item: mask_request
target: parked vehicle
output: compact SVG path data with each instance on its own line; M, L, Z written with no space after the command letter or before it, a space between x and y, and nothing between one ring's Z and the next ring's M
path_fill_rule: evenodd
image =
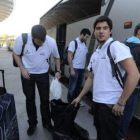
M46 28L47 32L48 35L55 39L57 43L61 61L61 70L63 73L64 77L69 77L69 66L63 64L63 53L66 46L79 35L79 31L83 28L88 28L92 33L93 31L93 24L96 18L102 15L103 15L107 16L111 18L113 22L113 35L114 39L121 41L125 40L129 37L133 35L134 28L139 22L140 24L140 20L137 15L138 15L139 11L140 0L135 0L135 2L131 0L122 0L124 1L116 0L61 0L60 2L56 4L53 8L40 18L40 24L44 26ZM88 50L86 66L89 63L90 57L95 49L97 45L97 42L93 33L90 38L87 42ZM134 116L140 119L140 100L139 98L139 102L135 111ZM51 71L55 71L55 66L54 62L52 58L50 58L50 61ZM133 10L131 10L132 8L133 6Z
M8 38L7 41L7 46L8 50L12 51L13 49L14 44L15 42L15 38Z

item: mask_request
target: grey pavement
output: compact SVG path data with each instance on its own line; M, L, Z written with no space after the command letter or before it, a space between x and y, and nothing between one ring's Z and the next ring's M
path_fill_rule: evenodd
M13 94L15 99L16 109L18 121L19 128L20 140L52 140L52 135L46 129L42 127L40 112L40 101L39 97L37 89L36 91L36 102L38 118L38 123L37 128L33 136L28 136L26 132L28 127L26 110L25 101L25 97L22 91L22 88L20 78L20 70L17 68L13 67L12 62L12 52L9 51L5 48L0 48L0 69L4 69L5 71L5 81L7 92ZM76 118L75 121L77 123L84 128L89 132L89 136L91 140L92 140L96 139L97 133L96 135L96 130L93 124L93 116L92 116L89 114L88 113L89 105L88 107L87 103L85 107L80 107ZM65 103L66 101L67 93L67 89L63 84L62 87L62 99ZM2 85L2 81L1 74L0 75L0 86ZM52 98L52 96L50 92L50 101ZM50 83L52 78L50 75Z

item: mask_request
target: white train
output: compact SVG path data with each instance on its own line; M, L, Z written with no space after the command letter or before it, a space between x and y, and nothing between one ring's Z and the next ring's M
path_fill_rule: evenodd
M95 49L97 45L94 34L93 33L93 24L96 18L102 15L105 15L111 18L113 22L113 35L114 39L121 41L123 41L129 37L133 35L134 29L137 24L140 23L139 13L140 0L87 0L61 0L60 2L56 4L53 8L40 18L40 24L44 26L46 28L48 35L55 39L57 43L60 56L62 64L61 65L61 69L63 73L64 76L69 77L69 67L63 64L63 56L64 48L68 45L70 41L74 40L79 34L82 28L89 28L92 33L92 34L89 40L88 38L87 44L88 48L87 60L87 64L88 64L90 57ZM140 119L140 99L139 102L135 111L134 116ZM55 72L55 67L53 59L51 57L50 62L51 70Z

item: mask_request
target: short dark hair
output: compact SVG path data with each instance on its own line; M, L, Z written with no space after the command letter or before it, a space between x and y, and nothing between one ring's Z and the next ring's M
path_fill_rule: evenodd
M140 28L140 23L135 27L134 32L134 36L136 36L138 31Z
M113 27L113 24L111 19L106 16L101 16L99 17L98 17L94 23L93 27L94 25L94 31L95 29L95 28L97 24L97 23L106 21L109 26L110 30L111 31Z
M46 30L42 25L34 25L32 28L31 33L33 38L36 38L42 40L40 41L44 41L46 37L46 33L47 35Z
M83 34L85 37L86 34L91 35L91 33L89 29L84 28L84 29L81 30L80 35Z

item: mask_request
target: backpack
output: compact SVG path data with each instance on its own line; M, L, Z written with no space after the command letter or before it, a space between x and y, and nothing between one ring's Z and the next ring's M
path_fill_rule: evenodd
M22 33L22 37L23 43L22 50L20 56L21 58L23 56L23 52L26 44L27 42L28 34L26 33ZM13 65L14 67L18 67L18 66L13 56Z
M134 60L139 71L140 73L140 43L132 43L124 42L125 45L129 47Z
M111 55L110 48L111 44L116 40L113 40L109 45L107 50L107 54L110 60L112 71L112 76L115 76L118 82L122 88L124 88L124 84L126 80L127 74L126 74L123 76L122 76L120 71L117 65L117 63L116 65ZM137 67L140 73L140 44L136 43L132 43L124 42L124 44L130 48L131 55L132 55ZM139 88L140 86L140 81L139 79L137 86L135 86Z
M69 46L68 45L64 51L63 58L63 60L65 65L69 65L68 60L68 50ZM74 59L74 57L77 47L77 42L78 41L74 40L75 44L75 49L73 54L73 58L71 59Z

